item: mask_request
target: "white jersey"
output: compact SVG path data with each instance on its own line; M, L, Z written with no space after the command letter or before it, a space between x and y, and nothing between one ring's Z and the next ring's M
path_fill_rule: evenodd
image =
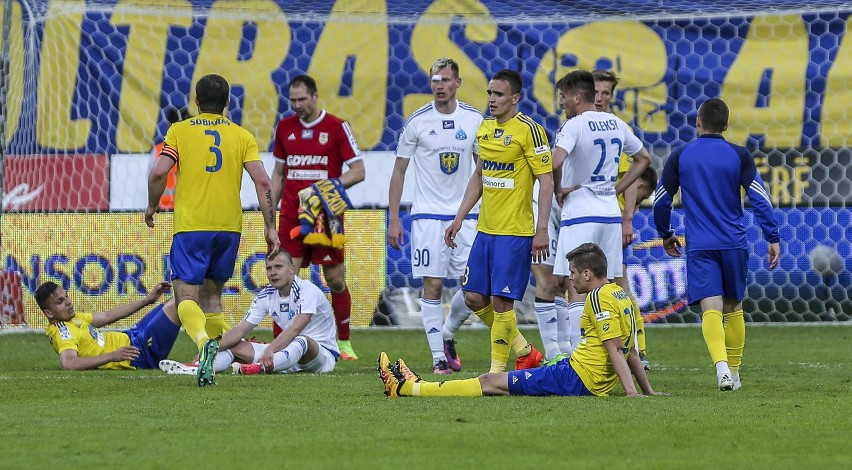
M479 150L476 140L476 133L483 119L482 114L470 105L457 101L456 110L450 114L443 114L436 110L433 102L428 103L410 116L400 137L396 152L396 157L413 159L415 188L411 213L420 215L424 218L438 218L450 220L457 212L469 180L475 169L474 154L478 154ZM478 202L470 214L478 213Z
M561 218L563 222L581 218L588 222L592 216L596 219L618 217L620 222L621 212L616 198L615 187L621 153L631 156L642 150L643 144L634 134L632 129L621 119L611 113L594 111L586 111L564 122L554 139L554 147L559 147L569 153L563 165L561 187L568 188L581 184L581 188L570 193L563 203Z
M293 318L300 313L308 314L312 318L300 334L309 337L316 341L319 345L339 355L339 351L336 339L337 334L335 321L332 309L324 293L314 284L298 277L294 277L289 296L282 297L277 289L271 286L266 286L258 292L243 319L248 322L258 326L267 315L285 331Z

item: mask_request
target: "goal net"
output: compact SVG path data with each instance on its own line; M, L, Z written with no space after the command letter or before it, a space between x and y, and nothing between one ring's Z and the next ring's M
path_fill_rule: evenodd
M353 297L353 326L370 324L378 303L412 307L421 283L411 275L410 249L392 250L386 244L387 190L396 142L406 117L431 98L427 70L436 57L452 57L460 64L463 81L458 98L484 110L488 77L504 67L521 71L525 84L521 109L553 134L560 123L554 81L572 68L610 69L620 78L613 111L632 125L651 151L658 171L671 149L694 138L697 106L708 97L722 97L732 109L727 139L750 147L776 208L781 227L783 256L779 268L768 272L764 258L767 247L747 210L751 254L745 310L751 321L844 321L850 319L851 153L847 148L852 122L846 115L852 89L852 45L845 37L849 6L842 2L743 1L733 10L723 2L505 2L470 0L387 2L360 0L283 1L13 0L3 17L4 85L2 92L3 165L2 228L3 307L0 324L44 327L44 319L30 296L38 284L50 280L65 286L79 311L100 310L138 298L167 275L171 214L162 214L154 231L142 223L152 151L161 140L176 109L195 114L193 84L202 74L222 73L233 86L228 116L253 133L262 150L270 150L275 122L290 111L286 93L290 77L306 72L317 79L322 107L348 120L365 155L368 179L351 190L358 209L347 214L347 277ZM686 307L684 261L665 256L655 233L647 203L634 220L638 239L628 260L628 277L648 321L696 322L697 312ZM232 321L239 319L256 289L266 283L262 263L263 242L251 184L243 192L246 225L234 279L226 286L226 308ZM322 283L316 268L302 274ZM410 203L410 178L402 202ZM673 224L683 233L679 210ZM263 155L269 171L273 162L268 152Z

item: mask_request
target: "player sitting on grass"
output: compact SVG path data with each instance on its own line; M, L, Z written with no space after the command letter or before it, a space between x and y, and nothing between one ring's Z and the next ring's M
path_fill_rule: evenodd
M127 331L100 331L99 328L123 319L156 302L170 284L166 283L157 284L145 298L119 306L105 312L89 313L77 313L65 289L53 282L45 282L34 293L35 300L49 322L45 333L58 354L62 368L68 370L156 368L159 361L168 355L180 331L180 322L173 299L157 306Z
M549 366L517 371L483 374L477 378L439 382L426 382L408 368L401 358L393 366L384 352L380 353L378 370L388 396L477 396L492 395L567 396L608 395L620 380L628 397L642 397L633 384L634 375L645 395L663 395L652 389L642 364L634 350L635 333L635 311L629 298L621 288L607 279L607 260L602 250L596 244L584 243L567 254L570 267L570 279L578 293L587 293L581 324L582 338L570 358Z
M280 251L266 262L266 273L270 284L259 291L243 319L223 336L213 366L215 372L222 372L233 366L234 373L248 375L265 373L332 372L340 355L337 345L335 320L331 306L323 292L314 284L298 277L291 255L284 251ZM270 344L258 343L243 340L268 314L283 331ZM195 367L170 360L160 362L160 368L167 373L191 375L197 373Z

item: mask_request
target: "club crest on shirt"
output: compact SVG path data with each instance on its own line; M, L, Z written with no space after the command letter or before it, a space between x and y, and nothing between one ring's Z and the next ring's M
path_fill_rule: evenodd
M510 144L512 140L512 136L510 135L506 135L504 138L504 145L506 146L510 145Z
M467 139L467 136L463 129L459 129L456 134L455 137L456 141L457 140L463 141Z
M459 165L460 153L454 152L443 152L439 154L440 169L446 174L451 174L455 173L458 169Z
M327 132L320 132L318 136L318 142L323 145L327 143L329 139L329 136Z

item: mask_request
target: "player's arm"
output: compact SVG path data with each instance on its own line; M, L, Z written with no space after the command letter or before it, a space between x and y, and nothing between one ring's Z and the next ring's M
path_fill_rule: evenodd
M284 186L284 179L285 165L276 159L271 179L272 197L272 204L273 208L278 209Z
M244 163L244 167L253 181L255 186L261 213L263 217L265 228L265 237L268 249L267 256L277 252L280 246L280 242L277 231L275 221L275 205L273 195L272 184L268 176L261 160L252 160Z
M397 157L394 166L390 182L389 190L388 231L388 241L393 248L399 249L403 242L403 232L399 215L401 199L404 186L405 175L410 162L410 158L401 157Z
M226 350L235 346L252 331L257 325L243 319L224 334L220 342L220 350Z
M633 160L624 176L616 185L616 194L620 194L635 183L644 171L651 163L651 158L647 149L642 146L639 151L632 155ZM634 205L635 203L635 196L634 198Z
M126 346L110 352L101 354L97 356L85 357L78 356L78 351L74 349L67 349L60 352L59 357L62 368L66 370L85 370L96 369L101 366L112 362L131 361L137 358L139 354L139 350L133 346Z
M148 182L148 203L146 209L144 218L146 223L149 227L154 227L153 215L159 211L159 202L165 190L169 172L176 163L178 158L177 149L171 146L167 143L163 147L161 154L154 164L149 175Z
M755 217L769 245L767 260L769 264L769 269L775 269L780 259L780 238L778 226L771 200L758 171L750 154L743 151L744 155L740 155L742 164L741 175L741 185L745 190L751 204L754 209Z
M293 317L285 330L280 334L267 346L259 359L259 363L268 371L273 370L273 365L272 358L275 353L285 348L301 333L311 320L313 314L307 313L300 313Z
M679 256L679 249L680 243L677 237L673 237L674 231L671 226L671 214L674 195L679 191L679 160L682 149L679 149L670 155L664 166L655 194L653 206L654 222L658 235L663 241L666 252L673 256Z
M91 325L97 328L107 325L127 317L137 312L143 308L156 302L170 285L168 282L161 282L152 288L146 297L142 299L118 306L104 312L99 312L92 315Z
M457 247L454 241L455 236L461 228L463 221L481 197L483 192L482 173L482 162L480 158L477 163L474 171L470 178L463 197L462 201L455 217L445 232L445 243L448 247L453 248Z
M354 161L347 162L348 170L343 173L339 178L341 183L347 189L356 184L363 181L365 178L365 166L362 158Z
M616 373L620 381L623 386L628 397L643 397L636 390L630 370L621 348L621 337L615 337L603 341L603 344L606 349L611 362Z
M632 374L636 379L641 389L645 395L666 395L663 393L654 391L652 387L645 371L644 366L641 362L638 354L634 351L629 354L627 358L627 363Z
M535 175L539 183L538 204L538 215L537 224L533 240L532 251L534 262L542 262L548 258L550 247L548 229L548 225L550 222L550 216L552 201L552 196L554 189L554 178L551 172Z
M624 191L624 210L622 214L622 245L625 247L631 244L633 240L633 219L637 206L638 188L641 182L637 180Z

